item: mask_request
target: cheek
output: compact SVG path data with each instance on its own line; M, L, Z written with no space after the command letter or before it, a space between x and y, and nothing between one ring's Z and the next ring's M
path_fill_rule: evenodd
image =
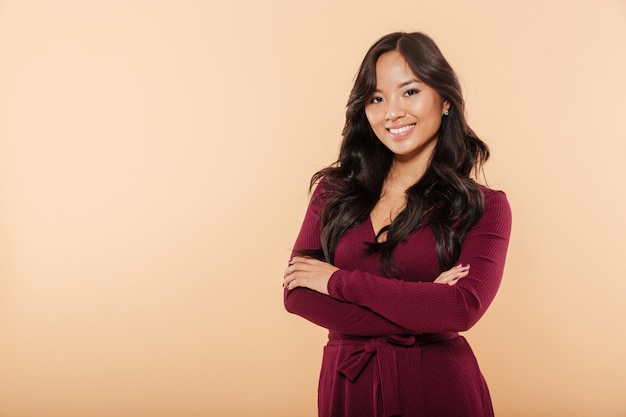
M429 116L434 109L432 100L421 99L423 100L418 100L414 101L410 109L410 112L417 117L423 118Z
M371 107L366 107L365 110L365 114L368 121L373 130L380 120L380 114L379 116L380 111L376 111L378 110Z
M365 114L368 121L371 126L372 123L372 112L370 108L368 107L366 107L365 110Z

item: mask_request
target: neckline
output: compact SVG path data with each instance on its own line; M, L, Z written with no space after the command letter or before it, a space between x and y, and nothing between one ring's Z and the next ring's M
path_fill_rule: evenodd
M369 232L372 237L372 242L376 242L377 241L377 237L380 230L377 232L375 229L372 219L371 214L368 214L367 219ZM384 227L387 225L383 226ZM382 231L382 226L381 229Z

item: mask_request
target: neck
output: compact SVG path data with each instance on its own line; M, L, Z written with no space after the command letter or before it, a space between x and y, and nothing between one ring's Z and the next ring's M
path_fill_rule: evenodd
M424 143L412 152L404 155L395 155L390 171L386 180L399 185L406 186L405 190L420 180L425 173L431 161L438 138L436 135Z
M402 158L400 155L395 157L388 175L387 178L387 182L403 187L404 191L419 181L425 173L430 163L432 154L432 148L429 152L423 152L416 156L409 158Z
M394 162L387 177L388 181L402 186L406 189L419 181L427 170L427 164L404 163L396 160Z

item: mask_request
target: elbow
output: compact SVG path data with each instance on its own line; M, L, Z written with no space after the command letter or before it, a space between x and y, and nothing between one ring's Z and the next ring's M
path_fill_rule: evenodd
M459 298L457 298L458 305L462 306L461 310L458 313L454 331L460 332L464 332L469 330L481 319L490 303L472 292L470 293L463 291L459 288L458 290Z
M478 321L482 315L477 311L469 311L463 319L459 321L456 325L457 328L453 331L460 332L464 332L470 330Z
M463 305L462 309L457 309L455 313L452 313L450 317L451 319L448 323L449 327L446 331L460 332L464 332L469 330L478 322L485 312L485 308L477 298L473 297L469 299L465 299L461 305Z
M485 312L485 308L482 307L480 302L476 298L470 305L466 305L462 313L459 317L459 320L455 323L456 327L455 331L460 332L464 332L469 330L478 322Z
M289 295L289 291L285 289L284 291L283 302L286 311L290 313L293 313L294 304L291 297Z
M285 302L284 304L285 310L289 313L293 314L297 314L297 310L293 304L294 303Z
M297 289L293 290L289 290L285 289L284 292L283 303L286 311L293 314L297 314L298 308L298 302L296 293Z

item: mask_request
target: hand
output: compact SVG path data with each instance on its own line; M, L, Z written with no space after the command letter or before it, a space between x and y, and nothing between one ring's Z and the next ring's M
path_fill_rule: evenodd
M285 271L283 287L289 290L299 287L305 287L321 293L328 295L328 284L330 277L338 268L328 263L307 257L295 257L290 260L289 265Z
M459 280L465 277L469 274L470 264L464 266L460 264L447 271L442 272L435 280L434 283L447 284L451 286L457 284Z

